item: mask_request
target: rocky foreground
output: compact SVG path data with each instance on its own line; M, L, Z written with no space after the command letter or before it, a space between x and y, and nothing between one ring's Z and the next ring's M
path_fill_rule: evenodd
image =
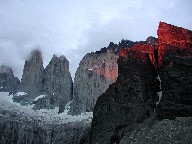
M83 113L78 116L73 116L67 115L69 108L69 103L66 107L65 112L58 114L59 108L51 110L43 109L34 111L32 108L35 105L22 106L18 103L12 101L13 96L6 92L0 92L0 143L3 144L74 144L78 143L83 135L87 133L90 128L92 117L92 113Z

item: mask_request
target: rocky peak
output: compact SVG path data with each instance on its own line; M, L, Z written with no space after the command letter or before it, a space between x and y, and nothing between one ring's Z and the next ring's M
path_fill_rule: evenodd
M166 45L174 46L172 47L177 47L181 49L187 49L192 47L192 35L190 30L185 29L181 27L173 26L175 25L168 24L164 22L160 22L159 25L157 33L158 37L158 52L159 66L161 66L163 60L164 54L165 56L165 51L168 46Z
M55 55L53 55L52 59L46 67L44 71L43 83L42 88L42 92L44 92L50 96L51 98L52 96L52 105L58 106L59 105L62 110L60 111L63 111L66 104L68 102L72 100L72 84L73 84L70 72L69 71L69 63L65 56L62 56L58 57Z
M98 97L108 88L110 84L116 81L118 74L118 68L117 63L118 55L114 54L115 53L111 50L114 49L115 44L111 43L110 44L109 48L105 48L105 51L103 50L99 52L85 54L87 55L82 59L76 72L74 82L73 101L71 109L71 113L74 114L80 114L81 112L92 111L93 111L94 106ZM116 47L117 49L117 44Z
M21 85L20 89L26 91L26 92L33 91L39 92L42 86L43 72L43 63L42 56L40 50L36 50L38 49L32 51L29 58L25 62L23 73L21 81Z
M192 79L191 75L192 71L192 49L191 41L192 36L191 31L162 22L160 22L158 32L158 46L155 38L149 37L146 42L137 42L134 46L119 50L118 68L119 74L117 81L109 86L105 93L98 97L97 102L94 108L92 124L90 135L88 137L88 143L128 143L132 140L137 143L143 143L143 139L139 142L135 139L134 135L137 130L141 130L141 133L145 135L143 138L145 139L147 133L144 129L150 129L146 131L151 131L151 128L156 127L156 124L159 119L177 119L177 117L188 117L192 116ZM159 92L158 86L160 80L161 84L162 96ZM159 142L163 143L164 137L159 138L159 132L158 134ZM173 144L177 138L177 137L172 138ZM157 104L157 94L160 98ZM179 129L180 129L180 126L175 126ZM188 141L191 141L188 135ZM188 127L192 127L190 123ZM179 140L183 140L180 136ZM148 142L149 138L145 141Z
M11 93L17 92L16 91L18 87L20 82L18 78L16 77L14 77L12 69L10 67L2 65L0 68L0 91L7 91Z
M10 67L3 65L0 67L0 80L9 80L13 78L14 77L12 69Z
M148 44L157 45L158 43L158 39L152 36L149 36L146 40L146 41Z

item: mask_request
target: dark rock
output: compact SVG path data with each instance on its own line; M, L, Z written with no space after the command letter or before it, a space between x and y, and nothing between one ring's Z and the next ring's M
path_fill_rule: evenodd
M168 118L170 119L174 119L177 117L185 117L192 116L192 74L191 76L192 70L192 49L181 50L180 48L172 47L171 48L171 49L167 48L167 49L164 56L160 74L162 86L162 94L163 96L157 108L157 116L162 119Z
M20 82L18 78L16 77L14 77L12 69L6 66L1 66L0 71L0 91L6 91L11 93L15 93L17 90Z
M177 117L183 117L192 116L192 78L191 74L192 70L192 35L191 31L183 28L174 26L160 21L158 32L158 44L159 58L160 76L162 80L162 98L157 108L157 116L162 119L166 118L173 119Z
M70 113L73 114L79 114L83 112L86 112L93 111L94 106L98 97L103 93L104 93L111 83L115 82L118 74L117 59L119 57L109 50L106 51L108 52L96 53L90 53L85 56L81 61L75 75L74 83L73 100L71 107Z
M30 57L25 62L23 73L21 81L20 88L19 90L22 91L29 93L36 93L40 91L42 86L43 72L43 64L41 52L38 50L34 50L33 52L32 50Z
M60 144L58 143L67 144L75 144L79 143L82 136L89 131L90 127L90 121L89 123L84 121L76 122L62 123L56 122L58 121L49 122L40 118L35 118L28 115L25 116L11 111L4 111L0 108L0 143L3 144Z
M63 56L58 57L55 55L54 55L51 60L50 62L45 69L44 72L42 87L41 93L45 93L49 97L44 99L39 101L38 104L36 103L35 109L42 108L43 105L47 107L43 107L43 108L47 108L49 104L53 107L59 106L60 110L60 112L63 112L66 104L72 100L72 86L73 84L71 76L69 70L69 63L67 59Z
M119 143L122 137L121 132L128 128L132 130L136 124L140 123L152 115L155 104L154 100L156 96L155 84L156 82L154 73L154 66L151 61L148 54L140 51L128 50L127 55L128 58L120 57L118 61L119 67L119 75L118 80L114 83L110 85L109 89L103 94L99 97L93 111L94 112L91 131L90 137L91 143L97 143L99 144L104 143L108 144L109 143Z

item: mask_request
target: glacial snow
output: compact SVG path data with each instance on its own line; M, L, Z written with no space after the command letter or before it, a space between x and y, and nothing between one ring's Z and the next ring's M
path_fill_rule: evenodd
M46 96L47 95L41 95L37 97L33 100L36 101L37 101L37 100L42 98Z
M22 92L18 92L13 96L22 96L27 94L28 93Z
M59 110L59 107L54 108L56 109L51 109L47 110L47 109L34 110L32 109L34 105L21 106L19 103L13 102L13 95L9 95L9 92L0 92L0 110L10 111L15 112L19 115L24 116L22 117L27 117L30 119L35 119L40 120L43 122L52 124L55 123L62 123L77 122L82 121L86 123L92 121L93 113L91 112L87 112L83 113L80 115L73 116L71 115L67 115L68 110L69 112L70 106L70 102L66 105L65 110L63 113L58 114Z
M157 92L157 94L159 98L158 102L156 102L156 105L158 105L162 97L162 91L158 91L160 92ZM159 74L158 77L156 77L160 82L160 90L161 88L161 80Z

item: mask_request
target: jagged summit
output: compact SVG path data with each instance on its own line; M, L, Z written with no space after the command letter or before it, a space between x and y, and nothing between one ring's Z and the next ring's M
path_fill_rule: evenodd
M0 68L0 91L7 91L11 93L15 93L17 90L20 82L18 78L16 77L14 77L12 69L10 67L3 65Z
M20 90L28 92L39 92L42 86L43 72L43 63L41 51L37 49L36 49L31 52L29 58L25 61L24 70L23 68L23 73L21 81Z
M0 69L0 73L4 73L10 75L12 75L13 77L13 72L11 68L12 67L4 66L6 65L1 65Z
M52 97L52 105L59 106L60 108L60 112L62 112L64 110L65 106L68 102L72 100L72 88L73 88L72 84L73 84L70 72L69 71L69 61L65 58L67 57L63 56L58 57L55 55L54 54L51 60L44 70L43 82L42 89L41 91L44 92Z
M120 143L124 144L131 143L176 143L185 141L185 143L192 143L190 134L192 129L190 122L187 122L188 117L192 117L192 79L191 75L192 71L192 35L191 31L162 22L160 21L158 31L158 39L150 37L147 39L147 43L143 42L138 43L130 47L128 47L119 51L118 67L118 76L117 81L109 86L105 93L98 97L96 104L93 111L93 117L91 131L86 140L84 140L86 144L103 143ZM174 132L166 127L172 127L174 124ZM175 121L170 121L166 119L175 119ZM183 135L184 130L189 131ZM159 132L159 125L161 130ZM186 129L183 127L189 127Z

